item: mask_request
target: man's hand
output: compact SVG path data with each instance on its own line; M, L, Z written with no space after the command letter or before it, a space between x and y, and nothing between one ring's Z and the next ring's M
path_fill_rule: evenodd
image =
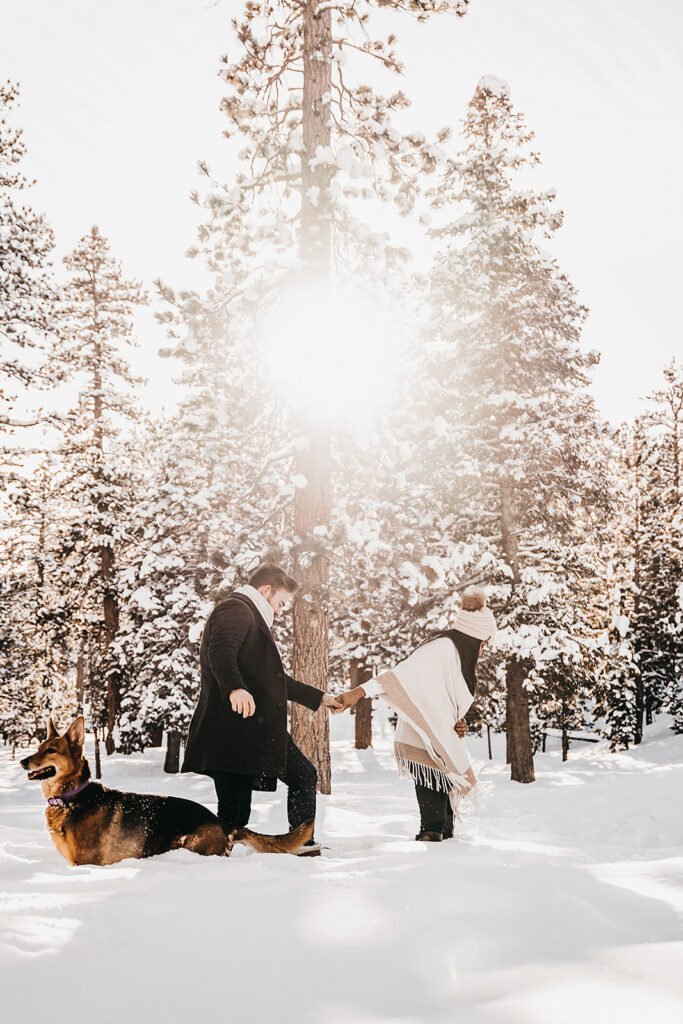
M338 697L338 711L332 713L340 713L353 707L357 704L359 700L366 696L362 686L361 686L342 692Z
M341 706L338 699L333 695L328 693L324 693L322 699L321 705L333 709L333 714L335 710L341 710Z
M255 703L253 697L246 689L241 688L233 690L230 694L230 700L232 708L236 713L241 714L243 718L249 717L253 715L255 711Z
M467 725L464 718L458 721L454 727L457 734L460 738L464 737L467 731Z

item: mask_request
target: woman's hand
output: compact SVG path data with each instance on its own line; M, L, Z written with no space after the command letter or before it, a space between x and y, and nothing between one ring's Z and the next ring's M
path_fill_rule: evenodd
M362 686L343 692L337 696L338 709L332 713L339 713L355 706L362 698L366 696Z
M342 708L338 698L328 693L324 693L322 699L321 706L329 707L334 710L342 710Z
M454 728L457 734L460 738L464 738L467 731L467 725L464 718L456 722Z

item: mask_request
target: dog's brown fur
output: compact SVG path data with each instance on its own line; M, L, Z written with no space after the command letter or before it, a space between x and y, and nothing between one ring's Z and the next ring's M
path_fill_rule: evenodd
M181 798L123 792L91 782L77 797L61 806L46 806L46 817L50 836L57 849L72 865L86 864L107 865L128 858L142 858L181 848L203 855L228 856L235 842L243 843L260 852L277 853L295 853L313 836L314 821L307 822L287 834L276 836L258 834L244 828L237 828L226 834L218 818L201 804ZM51 719L47 737L35 753L21 761L22 767L41 781L44 797L57 797L76 788L91 777L89 766L82 752L85 734L84 718L78 717L63 735L59 735Z

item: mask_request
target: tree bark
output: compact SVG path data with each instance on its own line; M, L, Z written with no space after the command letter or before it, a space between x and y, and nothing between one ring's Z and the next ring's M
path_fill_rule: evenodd
M566 723L567 721L567 712L565 703L563 700L561 707L561 730L562 752L562 761L565 762L568 760L569 743L569 737Z
M163 739L163 725L157 723L151 726L148 726L148 730L150 738L150 743L152 747L158 747L162 745Z
M488 756L489 760L492 760L492 754L491 733L490 726L488 723L486 726L487 734Z
M293 670L296 678L325 690L328 679L329 647L327 606L328 558L319 548L320 540L313 532L316 526L328 527L330 515L330 468L329 433L324 425L310 419L302 425L301 433L308 439L307 447L298 447L295 472L305 478L306 486L296 488L294 501L295 569L300 588L294 601L293 646ZM331 241L329 190L331 170L325 166L311 167L318 146L329 146L331 138L328 101L322 101L331 91L331 12L329 8L319 12L320 0L308 0L303 7L303 143L301 213L301 256L311 290L326 283L329 276ZM328 795L331 791L331 775L328 714L322 711L314 715L300 706L291 705L291 730L294 741L317 767L319 791ZM310 189L319 189L315 204Z
M101 759L98 730L95 726L94 731L95 766L95 775L96 779L101 779L102 775L101 768Z
M634 737L633 741L635 745L640 744L642 740L643 734L644 711L645 705L645 693L642 673L637 670L635 689L635 710Z
M362 698L355 706L355 749L366 749L372 746L372 701L368 698ZM350 683L351 689L361 685L372 678L372 672L366 665L364 661L357 659L350 659Z
M506 666L507 698L506 715L507 757L511 767L511 780L524 783L534 782L535 778L527 693L522 684L525 677L525 665L514 655ZM502 545L506 560L513 573L513 588L520 580L520 565L518 549L517 520L513 480L503 479L500 485L501 535Z
M77 655L76 676L76 691L77 711L79 715L83 713L85 693L86 661L85 656L82 651Z
M514 486L512 480L504 479L500 485L501 531L501 541L506 560L512 571L513 577L513 583L518 583L520 579L520 566L518 550L516 511L514 496Z
M640 625L639 615L640 609L641 567L641 546L640 542L641 528L641 505L640 501L641 487L641 478L640 467L643 456L639 445L636 453L635 464L635 492L634 555L634 616L636 631ZM642 660L636 671L634 741L634 746L642 742L645 704L645 689L642 671L643 667Z
M562 761L565 762L568 760L569 742L568 732L564 726L562 728Z
M114 551L110 545L106 544L99 547L100 565L103 593L103 621L102 634L105 650L108 650L118 631L119 619L119 612L114 580ZM93 413L95 446L98 450L100 461L95 470L95 476L103 491L104 434L103 427L102 374L101 368L103 357L101 344L96 340L94 347L93 389L94 393ZM107 667L106 717L107 727L105 746L107 754L111 755L115 750L115 743L113 733L118 713L118 685ZM92 282L93 300L93 322L95 331L99 322L98 315L98 301L96 293L96 285L94 277ZM97 503L98 513L102 516L106 516L108 507L106 499L102 496Z
M329 490L329 444L327 434L323 432L316 437L310 432L308 448L298 450L296 462L297 472L306 478L306 487L297 489L294 513L294 531L299 550L295 550L295 575L301 586L295 596L293 622L293 673L296 678L325 691L329 675L329 650L327 601L328 559L325 551L315 552L314 526L329 524L330 495ZM329 744L329 721L327 712L323 710L313 713L299 705L292 704L290 718L291 731L294 741L317 768L319 792L329 794L331 790L331 770Z
M114 557L112 549L108 546L100 548L101 562L101 569L104 588L103 602L104 636L105 647L108 649L115 637L118 630L119 620L118 602L113 587ZM113 733L118 715L119 694L117 681L108 665L107 670L107 733L105 743L105 748L108 755L112 754L115 750L115 744Z
M331 69L332 43L332 17L330 8L318 12L323 0L308 0L303 7L303 94L302 127L304 151L302 167L301 228L302 256L310 271L317 272L325 279L330 266L331 248L330 196L329 191L332 169L326 165L310 167L318 146L329 146L331 141L330 100L332 86ZM318 190L313 201L312 187Z
M527 693L523 686L525 671L524 665L518 658L514 658L508 663L506 677L507 687L508 723L510 741L511 767L511 780L522 783L532 783L535 779Z
M170 731L167 734L167 746L163 772L175 774L179 772L180 766L180 756L181 736L180 732Z

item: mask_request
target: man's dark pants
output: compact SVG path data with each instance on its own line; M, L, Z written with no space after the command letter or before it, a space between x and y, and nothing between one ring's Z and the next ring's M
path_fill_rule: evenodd
M302 754L289 735L288 740L287 763L285 772L277 777L288 787L287 810L290 830L305 822L315 818L317 773L315 766ZM237 827L245 827L248 823L251 811L253 776L229 772L214 771L210 773L213 779L218 799L218 816L224 826Z

